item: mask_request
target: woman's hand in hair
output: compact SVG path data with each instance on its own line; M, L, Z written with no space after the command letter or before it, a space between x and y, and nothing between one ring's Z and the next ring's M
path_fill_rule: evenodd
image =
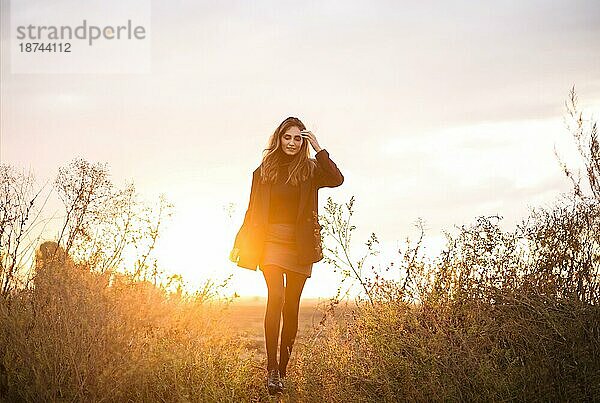
M315 152L317 152L321 151L321 148L316 138L316 136L310 131L308 130L305 130L301 131L302 136L303 134L304 139L309 141Z

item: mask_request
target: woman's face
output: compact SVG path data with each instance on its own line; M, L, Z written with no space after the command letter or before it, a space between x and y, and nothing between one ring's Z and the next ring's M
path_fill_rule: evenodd
M288 155L295 155L299 152L302 145L303 139L300 133L300 129L296 126L291 126L293 127L288 128L286 132L281 136L281 147L284 153Z

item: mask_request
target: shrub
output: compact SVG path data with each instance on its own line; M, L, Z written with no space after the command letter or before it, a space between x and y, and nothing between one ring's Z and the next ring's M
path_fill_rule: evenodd
M204 301L203 296L189 297L172 294L146 281L134 281L131 275L116 275L111 279L108 275L90 271L84 264L76 264L58 248L58 253L51 254L49 260L39 259L33 287L0 299L0 396L6 400L45 401L63 400L76 401L246 401L255 400L261 395L262 378L256 376L253 357L247 354L244 343L230 333L221 314L223 305L217 301ZM48 251L56 250L56 244L48 243L41 245ZM44 255L41 248L38 258Z

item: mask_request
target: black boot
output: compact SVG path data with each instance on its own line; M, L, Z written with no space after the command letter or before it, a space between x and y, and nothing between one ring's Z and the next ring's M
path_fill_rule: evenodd
M279 369L273 369L268 371L267 382L267 387L270 395L274 395L283 392L283 385L280 378Z
M279 365L279 373L281 378L285 378L287 365L289 361L291 354L292 350L292 346L290 345L288 346L287 346L281 351Z

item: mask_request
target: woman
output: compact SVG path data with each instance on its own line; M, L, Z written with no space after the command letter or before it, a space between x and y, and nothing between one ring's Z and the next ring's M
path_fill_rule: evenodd
M264 323L267 358L267 386L271 394L283 391L283 381L298 327L299 301L306 279L311 276L313 263L322 259L320 226L318 220L318 189L322 187L338 187L345 179L334 162L329 157L327 150L321 148L314 134L306 129L305 125L296 117L289 117L282 122L271 136L260 166L254 171L249 204L243 223L236 237L230 259L239 266L254 270L259 266L267 283L268 297ZM279 361L277 357L281 313L283 317ZM315 159L310 158L309 143L316 152Z

